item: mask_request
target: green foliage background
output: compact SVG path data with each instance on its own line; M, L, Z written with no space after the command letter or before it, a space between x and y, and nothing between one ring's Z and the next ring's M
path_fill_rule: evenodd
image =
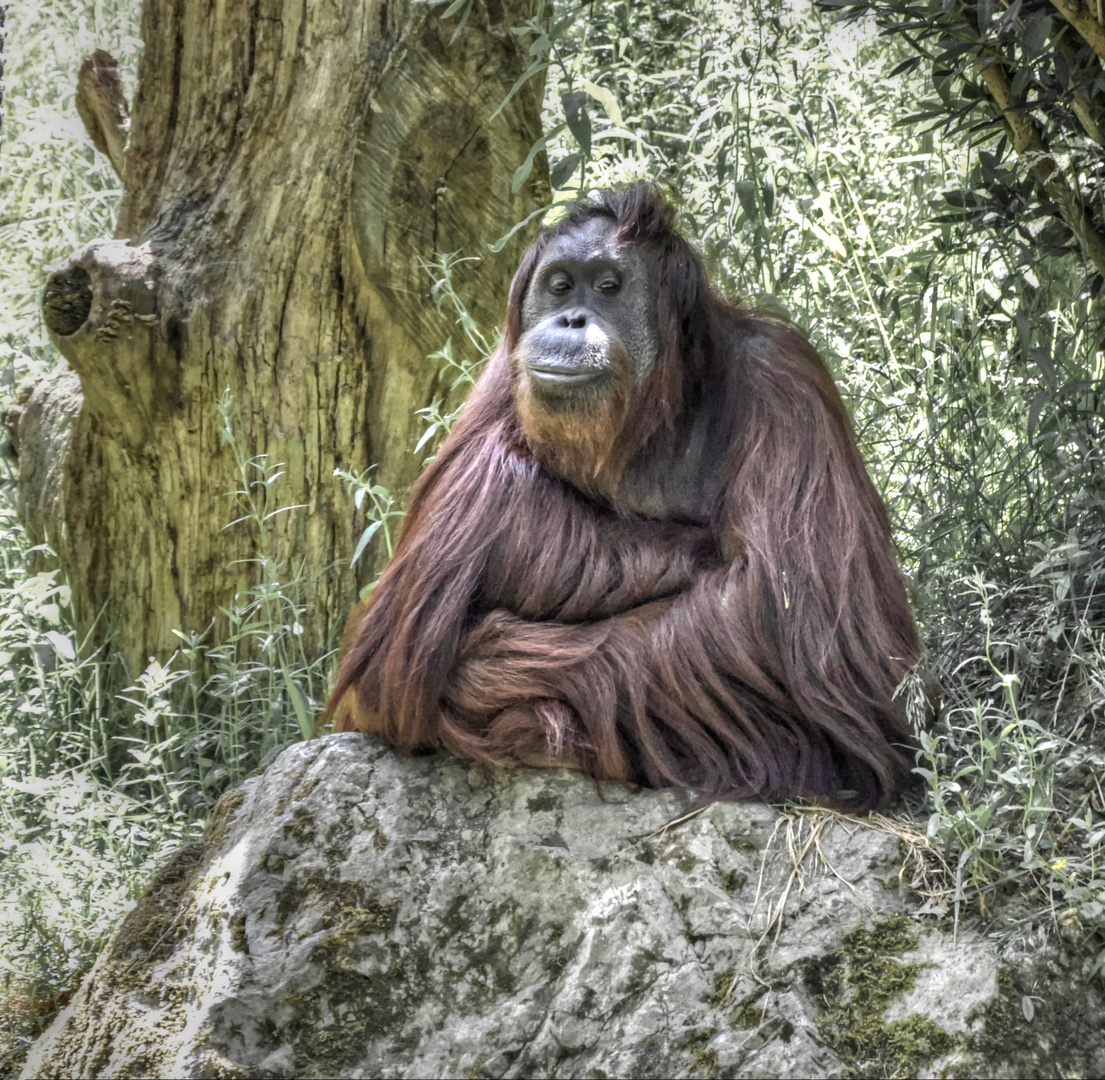
M1002 133L993 125L948 132L911 118L934 93L933 72L867 18L845 25L801 0L601 0L560 5L514 31L547 82L545 130L557 202L613 181L658 175L680 192L683 217L724 289L757 305L785 307L825 354L853 410L863 449L890 508L932 668L944 687L942 716L922 734L918 765L925 789L903 811L917 822L916 842L937 872L925 910L986 921L1008 935L1064 934L1099 959L1105 922L1105 666L1103 630L1102 324L1088 269L1074 253L962 213L962 195L986 180ZM229 600L237 635L259 635L268 664L242 664L229 640L215 681L192 685L187 641L174 664L152 667L122 695L111 693L111 656L83 658L65 623L66 583L29 572L9 468L0 510L0 983L9 1065L90 960L127 901L171 848L193 835L214 800L285 740L306 735L327 660L295 652L295 575L265 562L257 592ZM112 228L119 183L84 135L72 101L80 57L101 46L119 58L129 94L137 51L138 0L44 1L10 12L0 203L0 382L8 395L56 362L38 317L43 265ZM459 312L460 334L436 356L465 392L494 328L475 327ZM368 518L366 544L391 541L392 496L353 476L345 478ZM441 435L456 401L426 409L427 439ZM438 293L446 303L464 261L445 260ZM461 32L471 0L442 11ZM243 462L246 475L266 476L270 462ZM234 442L233 403L224 402L224 428Z

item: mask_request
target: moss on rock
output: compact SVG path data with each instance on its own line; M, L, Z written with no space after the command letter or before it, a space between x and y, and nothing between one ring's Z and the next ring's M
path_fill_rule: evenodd
M900 956L917 948L918 934L910 916L898 913L868 928L861 926L844 937L838 950L805 963L802 976L806 988L821 1005L817 1020L820 1037L845 1063L844 1077L912 1077L925 1065L948 1053L957 1044L957 1038L926 1017L915 1012L901 1019L887 1020L884 1012L911 989L925 964L900 960Z

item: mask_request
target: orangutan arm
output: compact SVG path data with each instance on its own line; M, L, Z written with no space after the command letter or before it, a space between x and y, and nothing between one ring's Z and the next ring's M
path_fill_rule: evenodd
M612 617L575 625L527 621L501 610L490 613L462 638L441 702L441 744L460 756L491 763L559 764L579 768L594 778L689 787L716 795L779 797L801 793L834 805L871 806L883 797L878 762L900 759L887 737L903 729L888 699L873 693L838 650L826 649L817 698L793 683L774 643L788 640L787 611L772 610L761 582L736 566L702 573L691 588ZM793 662L804 667L810 660L798 656Z

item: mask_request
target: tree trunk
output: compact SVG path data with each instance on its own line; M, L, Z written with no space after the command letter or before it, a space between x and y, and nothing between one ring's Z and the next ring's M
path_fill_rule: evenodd
M478 0L458 39L449 43L458 22L421 0L231 0L215 5L178 0L144 0L145 42L124 165L125 192L115 238L89 243L48 279L43 308L53 337L67 362L36 388L18 423L23 514L35 540L51 545L72 588L76 628L92 645L113 637L132 675L179 644L174 631L203 632L239 591L257 581L259 554L271 557L284 576L306 572L306 645L315 655L331 644L361 585L375 569L370 558L350 571L351 549L364 524L333 472L380 465L374 476L398 496L412 483L422 456L411 453L422 426L413 412L445 389L427 354L442 346L451 328L433 309L425 262L449 251L484 257L466 265L458 290L485 327L500 321L518 245L492 257L485 248L548 197L542 175L512 196L512 174L539 135L540 86L532 81L490 120L527 63L524 41L509 31L532 15L533 0ZM228 523L244 514L232 448L220 442L217 402L226 389L242 413L238 436L247 456L283 466L278 481L253 488L266 516L264 543L256 522Z

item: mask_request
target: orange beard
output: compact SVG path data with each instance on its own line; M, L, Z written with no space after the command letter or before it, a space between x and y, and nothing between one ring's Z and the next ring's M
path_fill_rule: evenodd
M637 397L637 377L623 345L615 339L609 360L614 376L609 388L599 393L583 394L578 402L566 402L563 408L550 408L534 394L524 364L524 338L510 360L515 388L515 400L522 431L531 450L541 463L584 493L610 498L628 462L629 454L619 444L624 423Z

